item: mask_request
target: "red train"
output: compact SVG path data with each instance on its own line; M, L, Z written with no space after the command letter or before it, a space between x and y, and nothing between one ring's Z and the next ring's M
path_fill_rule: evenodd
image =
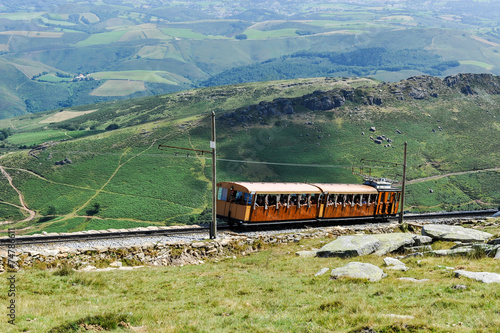
M265 183L243 182L221 182L217 184L218 189L217 204L217 217L225 221L230 225L289 221L308 222L339 220L345 220L359 218L385 219L397 215L401 190L392 187L390 183L384 182L366 181L364 185L349 184Z

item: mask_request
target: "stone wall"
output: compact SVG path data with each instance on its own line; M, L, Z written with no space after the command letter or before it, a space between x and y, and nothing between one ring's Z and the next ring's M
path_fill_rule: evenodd
M398 227L397 223L388 226L367 228L363 228L359 230L339 227L316 229L306 232L287 234L247 236L228 233L222 238L213 240L186 242L177 242L145 243L140 245L116 247L95 246L90 248L82 248L78 249L61 246L54 249L24 250L20 247L16 251L15 257L11 258L17 265L17 269L29 268L48 269L68 266L80 270L93 270L97 268L103 268L127 266L161 266L195 264L202 264L206 260L215 260L257 252L270 246L298 242L303 239L322 238L334 238L338 236L359 232L368 233L393 233ZM4 271L8 264L8 254L6 249L1 249L0 254L3 263L0 267L0 272Z

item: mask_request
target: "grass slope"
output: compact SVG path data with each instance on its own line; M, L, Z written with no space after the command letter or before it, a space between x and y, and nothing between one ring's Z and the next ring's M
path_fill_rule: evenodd
M408 186L407 209L418 211L456 210L498 207L500 201L495 186L500 178L498 147L500 132L497 126L499 96L488 92L493 88L482 81L492 77L470 75L457 78L462 85L466 81L475 93L467 95L458 88L451 88L440 79L428 77L377 86L375 81L364 79L321 79L294 81L283 81L201 89L169 95L144 98L125 102L91 105L73 111L94 111L71 119L51 124L39 123L54 113L44 113L0 122L0 128L12 127L14 133L5 142L7 151L16 147L15 143L40 143L53 135L64 134L68 140L60 141L34 153L36 159L25 150L0 157L0 163L13 178L15 186L20 189L29 208L44 216L53 206L57 218L39 223L32 221L21 223L18 227L29 227L28 232L44 230L72 230L127 225L193 223L202 221L205 209L210 209L210 159L206 156L196 156L180 150L157 150L159 144L208 150L210 126L206 111L215 109L217 116L218 180L337 182L359 183L361 178L352 174L352 166L361 166L361 159L377 162L364 162L365 174L370 167L373 175L401 180L401 170L390 163L402 163L403 142L408 141L408 179L416 181ZM340 107L324 110L314 110L307 106L336 96L346 90L353 91L353 97ZM0 204L19 204L19 200L4 178L0 178ZM401 88L407 94L428 89L439 93L439 97L397 99L395 94ZM293 108L293 114L284 113L276 97L286 97ZM7 214L1 215L2 219L21 219L13 214L11 205ZM368 97L382 99L382 106L368 103ZM386 138L384 144L376 144L370 136ZM113 123L118 129L111 131L102 131ZM55 163L67 159L72 163L60 165ZM422 181L417 180L428 176L441 176ZM293 165L268 164L267 162L297 164ZM245 160L253 163L242 163L232 160Z
M81 323L92 324L94 329L106 328L110 330L130 331L123 326L157 332L358 332L365 331L390 332L492 332L499 326L500 292L490 285L465 278L457 278L450 268L471 271L500 273L497 262L492 258L467 256L410 258L403 261L409 270L405 272L385 269L382 258L373 255L358 257L357 261L373 264L385 270L388 276L377 283L348 278L330 279L329 273L319 276L314 276L322 267L337 268L346 265L351 259L298 257L294 253L301 250L320 247L332 239L315 239L265 248L261 252L241 257L211 260L202 265L193 265L143 268L138 270L97 272L75 272L62 268L54 271L33 269L17 272L16 280L16 328L2 320L0 328L4 332L32 331L43 332L78 332L83 329ZM401 277L430 280L419 283L404 281ZM433 244L442 249L447 244ZM102 268L110 264L103 261ZM488 231L498 234L498 229ZM455 288L459 284L466 288Z

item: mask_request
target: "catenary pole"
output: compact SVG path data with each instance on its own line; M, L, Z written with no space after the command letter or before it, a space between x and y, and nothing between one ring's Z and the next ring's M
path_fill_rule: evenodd
M212 111L211 124L211 130L212 132L210 146L212 150L212 220L210 228L210 239L213 239L217 238L217 228L216 213L217 215L216 206L217 201L216 184L216 143L215 120L215 113L216 112Z
M407 143L405 140L404 145L404 155L403 170L402 191L401 193L400 208L399 223L402 224L404 219L404 203L405 193L406 177L407 157Z

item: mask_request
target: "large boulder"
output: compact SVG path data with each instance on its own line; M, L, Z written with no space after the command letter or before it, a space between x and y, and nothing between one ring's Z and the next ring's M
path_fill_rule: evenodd
M422 229L422 235L432 237L433 239L450 241L471 242L483 242L492 237L493 235L489 233L473 229L465 228L457 226L439 225L424 225Z
M457 277L459 277L463 276L469 278L485 283L500 283L500 274L485 272L471 272L463 270L459 270L455 271L455 273Z
M341 236L332 242L325 245L317 251L317 257L339 257L344 258L364 255L372 253L380 247L381 243L374 235L354 235L350 236Z
M382 269L374 265L366 263L355 262L351 262L345 266L339 268L333 269L330 276L334 279L341 277L347 277L363 279L367 279L373 282L381 280L383 277L387 276Z
M341 236L332 242L327 244L317 251L317 257L340 257L344 258L365 255L374 253L376 255L382 256L406 246L410 246L414 244L415 235L402 233L387 233L389 234L357 235Z
M414 241L415 235L403 233L390 233L386 234L377 234L373 236L380 241L380 245L374 254L380 256L386 255L388 253L393 252L405 246L410 246L414 244L415 240Z

